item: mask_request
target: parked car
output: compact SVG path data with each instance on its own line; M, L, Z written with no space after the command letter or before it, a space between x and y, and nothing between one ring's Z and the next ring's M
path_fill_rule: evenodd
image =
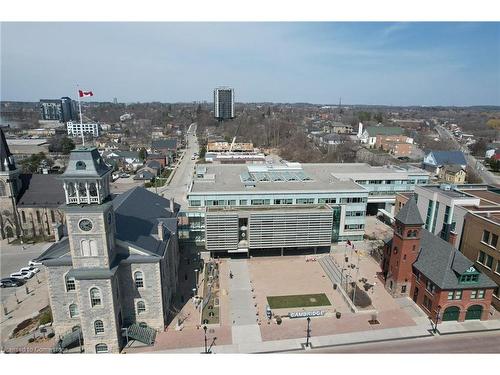
M12 278L19 279L29 279L33 277L34 275L34 273L30 271L21 271L19 272L13 273L9 276Z
M130 176L130 174L125 173L121 173L120 176L120 178L129 178Z
M36 274L41 270L37 267L31 266L27 267L24 267L20 269L20 272L25 271L30 271L34 273L35 274Z
M9 278L4 278L0 280L0 287L2 288L11 287L15 287L22 286L25 282L25 281L21 279Z
M30 260L32 261L29 261L28 265L31 266L38 266L42 265L42 263L35 260Z

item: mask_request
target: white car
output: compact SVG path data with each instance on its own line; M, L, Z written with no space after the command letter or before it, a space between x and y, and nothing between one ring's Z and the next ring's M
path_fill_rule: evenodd
M19 272L13 273L9 276L12 278L19 279L29 279L33 277L34 275L34 273L30 271L21 271Z
M40 270L38 267L30 266L28 267L24 267L20 269L20 272L27 271L34 272L32 273L36 274L41 271Z
M33 260L29 261L28 265L31 266L38 266L43 264L40 262L34 261L36 260Z

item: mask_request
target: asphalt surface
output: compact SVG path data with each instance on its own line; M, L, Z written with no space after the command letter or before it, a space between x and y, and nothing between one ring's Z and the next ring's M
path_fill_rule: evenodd
M50 246L53 244L51 243L38 243L30 245L31 244L21 245L10 245L3 241L0 244L1 249L0 254L0 262L1 278L9 277L10 273L18 272L20 268L28 266L29 261L37 257ZM17 288L13 287L11 288L4 288L0 289L1 301L5 301L9 296L13 295L15 291L22 287ZM42 268L40 272L43 272Z
M329 353L433 353L437 354L458 353L500 353L500 331L458 334L453 334L442 336L435 336L423 338L399 340L375 343L351 345L342 346L327 348L321 348L305 351L299 353L310 353L314 354Z
M462 151L465 154L468 165L478 173L485 183L490 184L498 184L498 178L490 172L487 169L483 164L471 155L467 147L460 144L449 130L441 126L436 126L435 128L441 138L449 139L454 142L458 150Z
M195 152L199 153L199 147L196 135L196 122L190 125L187 135L187 146L183 156L176 168L174 176L168 185L158 189L158 193L168 199L172 198L183 207L187 207L187 193L189 185L192 179L195 166L197 160L191 160L191 159Z

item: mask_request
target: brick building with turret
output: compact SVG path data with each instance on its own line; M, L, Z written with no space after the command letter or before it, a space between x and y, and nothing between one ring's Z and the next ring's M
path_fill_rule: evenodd
M489 318L492 294L497 284L473 266L475 264L458 251L449 243L431 233L422 227L424 223L418 210L415 198L411 197L398 213L395 218L393 238L385 244L384 253L381 265L386 288L393 297L409 296L435 321L460 321L476 319L484 320Z

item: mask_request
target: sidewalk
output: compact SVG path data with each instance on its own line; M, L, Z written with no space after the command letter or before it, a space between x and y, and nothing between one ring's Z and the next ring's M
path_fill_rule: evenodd
M392 328L377 330L347 333L325 336L317 336L310 339L311 347L315 348L380 342L415 338L430 337L432 334L430 324L407 327ZM270 341L266 341L259 343L244 343L238 344L217 346L212 349L213 353L267 353L285 351L305 350L305 336L304 338ZM500 320L493 320L489 321L472 321L460 323L448 322L438 325L438 331L441 334L462 333L471 332L496 330L500 330ZM154 352L156 353L199 353L203 352L203 347L197 347L193 348L183 348L172 350Z
M438 324L437 330L440 335L454 334L459 333L472 332L485 331L500 330L500 320L496 319L497 320L485 320L487 321L473 320L465 321L460 323L452 322L442 322Z
M258 317L257 311L254 305L254 300L252 294L252 287L250 281L247 260L235 260L233 259L229 261L229 269L234 274L233 278L229 280L230 316L232 324L232 342L235 344L246 344L253 345L262 341L260 329L257 323Z

